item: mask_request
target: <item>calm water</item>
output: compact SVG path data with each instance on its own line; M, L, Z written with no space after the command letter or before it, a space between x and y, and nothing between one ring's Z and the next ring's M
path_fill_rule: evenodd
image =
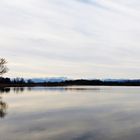
M67 88L25 88L27 89L19 88L12 88L9 92L9 88L0 92L0 140L134 140L139 139L140 135L140 87L69 87Z

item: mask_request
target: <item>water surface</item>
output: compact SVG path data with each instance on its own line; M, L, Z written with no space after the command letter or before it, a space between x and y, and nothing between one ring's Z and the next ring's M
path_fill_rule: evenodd
M58 87L56 88L15 88L0 90L0 140L132 140L139 139L140 135L140 87Z

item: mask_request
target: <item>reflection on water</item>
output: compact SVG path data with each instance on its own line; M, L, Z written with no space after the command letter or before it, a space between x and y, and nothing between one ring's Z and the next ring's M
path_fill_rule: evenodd
M140 87L74 87L58 87L56 88L16 88L4 89L0 90L1 94L0 103L0 117L4 117L7 111L8 113L4 119L0 119L0 140L13 140L17 139L24 140L86 140L132 140L139 139L140 135L140 94Z
M25 92L28 91L35 91L39 90L40 92L40 90L55 91L65 91L69 90L74 91L74 90L79 91L85 91L96 90L100 90L100 88L90 87L86 88L88 87L82 87L78 86L80 87L76 87L72 86L74 87L46 87L48 88L44 87L39 87L41 88L35 87L20 87L6 88L0 88L0 93L9 93L11 90L15 93L21 93L25 91Z
M0 88L0 93L6 93L10 92L10 88Z
M2 100L1 96L0 98L0 118L4 118L7 113L6 114L7 107L8 105L3 101Z
M23 87L14 87L13 89L14 93L20 93L24 92L25 88Z

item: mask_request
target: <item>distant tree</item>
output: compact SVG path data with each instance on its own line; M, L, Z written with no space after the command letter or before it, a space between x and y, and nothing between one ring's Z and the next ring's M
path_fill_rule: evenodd
M22 78L14 78L13 81L14 84L22 84L26 83L24 79Z
M27 83L30 84L34 83L30 78L29 80L28 78Z
M0 58L0 77L4 74L8 72L8 70L7 65L6 67L7 62L4 58Z

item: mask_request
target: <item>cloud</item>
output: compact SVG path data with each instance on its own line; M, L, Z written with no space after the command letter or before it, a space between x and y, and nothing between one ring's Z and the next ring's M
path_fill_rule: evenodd
M77 1L88 4L92 4L95 3L95 0L77 0Z
M139 24L140 22L140 17L139 2L135 0L133 3L129 0L117 0L119 1L111 0L73 0L69 1L61 0L25 0L24 2L20 0L15 0L11 1L5 0L0 2L0 32L1 30L0 39L0 56L8 59L10 68L10 72L7 76L17 76L21 75L25 77L44 76L67 76L76 78L85 77L89 77L102 78L106 77L121 78L138 78L139 69L140 65L139 60L139 55L140 47L139 49L140 40L139 42L140 28ZM12 66L13 63L18 65Z

